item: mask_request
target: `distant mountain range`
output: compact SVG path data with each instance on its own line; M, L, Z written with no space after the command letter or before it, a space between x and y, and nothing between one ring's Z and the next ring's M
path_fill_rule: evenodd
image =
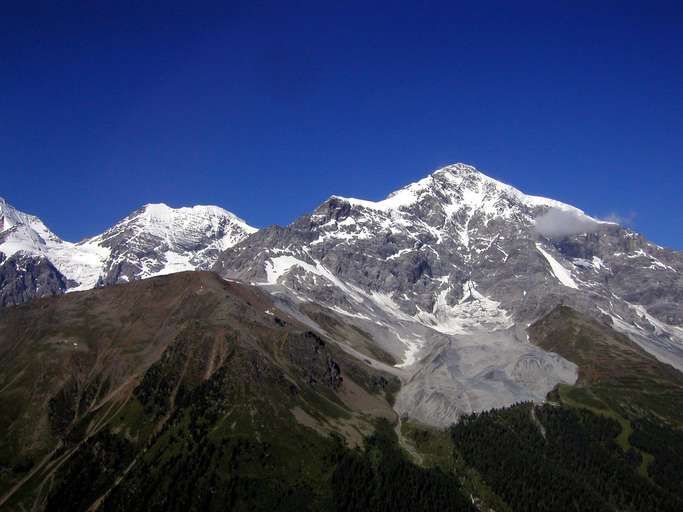
M20 282L24 284L21 293L0 292L0 300L4 305L22 303L34 296L45 296L87 289L186 270L208 269L214 264L221 252L257 230L229 212L215 206L198 206L174 209L162 204L147 204L121 220L101 234L77 243L66 242L49 230L39 218L18 211L0 197L0 250L7 259L5 266L12 266L14 271L0 270L4 278L3 283ZM27 273L20 270L27 267L29 261L33 270ZM42 266L37 262L46 261Z
M441 169L377 202L333 196L315 210L284 228L275 225L259 231L226 210L210 206L173 209L161 204L144 206L101 234L74 244L60 239L39 219L0 202L2 225L0 249L7 258L0 268L0 300L3 305L23 303L34 296L46 296L135 280L180 271L213 269L224 277L257 283L302 316L310 305L325 308L325 315L342 319L362 331L367 339L345 345L389 368L406 381L396 405L398 411L429 424L447 425L462 414L524 400L540 400L559 382L573 383L577 370L572 363L528 344L526 327L562 303L614 327L659 359L683 371L683 254L653 244L632 230L588 216L578 208L550 199L530 196L485 175L470 165L456 164Z
M147 445L170 451L174 436L184 439L180 457L195 457L211 466L204 455L185 451L198 429L224 429L228 416L237 428L262 432L274 446L299 445L301 425L319 434L334 432L359 446L380 419L393 421L398 443L415 461L442 460L431 443L445 443L461 454L446 469L462 463L471 469L457 477L479 510L525 509L496 473L495 464L510 454L489 452L491 440L468 430L471 419L459 424L451 441L434 432L480 412L498 408L506 412L478 416L482 433L495 425L540 425L544 440L572 445L554 426L553 406L585 411L608 417L635 434L615 448L602 433L595 442L629 472L638 467L647 484L634 477L628 496L637 496L642 483L662 510L676 509L683 492L667 479L665 467L683 468L683 451L656 455L652 438L677 446L675 430L683 424L678 408L683 374L683 253L655 245L633 230L589 216L578 208L550 199L527 195L463 163L446 166L376 202L335 196L289 225L256 229L226 210L211 205L174 209L162 204L144 206L101 234L74 244L60 239L39 220L0 200L0 305L9 306L0 315L5 334L0 336L0 406L30 392L33 359L55 377L35 392L43 405L33 410L16 409L9 430L34 414L47 433L38 435L43 451L76 436L79 443L104 430L134 443L133 454ZM145 473L137 469L117 475L131 479L130 495L117 490L107 499L115 510L146 503L138 492ZM596 489L583 489L586 508L605 499L605 510L628 509L624 496L595 497ZM37 491L57 508L76 498L63 483L56 493ZM105 483L91 495L77 497L84 505L109 497L113 480L103 477ZM261 423L271 410L288 441ZM28 431L12 430L20 445L33 446ZM587 437L606 427L598 421L581 426ZM243 373L247 388L230 380L225 372ZM555 456L540 445L532 452L542 459ZM95 471L82 460L69 471ZM41 479L56 477L45 461ZM197 415L200 426L182 419L181 414ZM325 479L326 493L342 492ZM242 411L234 396L253 404ZM144 424L171 437L155 437ZM631 510L647 510L654 502L642 503ZM24 473L18 471L10 479L14 487ZM520 407L519 402L554 405ZM163 509L163 492L153 502ZM72 332L69 317L81 327ZM139 459L123 456L121 465ZM482 460L467 459L479 450ZM161 458L149 467L159 471ZM314 464L307 471L324 471Z

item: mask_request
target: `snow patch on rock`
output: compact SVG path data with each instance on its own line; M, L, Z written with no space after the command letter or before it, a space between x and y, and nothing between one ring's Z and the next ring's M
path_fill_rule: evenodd
M570 288L577 289L579 288L577 284L573 279L570 271L563 266L549 253L541 247L540 243L536 243L537 250L542 254L549 264L552 273L558 280L563 285Z

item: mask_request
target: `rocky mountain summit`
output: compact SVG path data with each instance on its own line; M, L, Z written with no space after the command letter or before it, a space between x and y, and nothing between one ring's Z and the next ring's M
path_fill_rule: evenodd
M397 363L406 382L396 401L398 411L428 423L446 425L465 413L529 399L540 400L558 382L574 383L576 369L572 363L529 344L525 328L559 304L565 304L615 327L659 359L683 370L683 312L680 307L683 290L683 255L651 243L629 229L590 217L575 207L549 199L527 195L462 163L443 168L377 202L333 196L314 211L284 228L275 226L263 230L225 251L214 268L225 277L257 282L296 305L316 303L357 326Z

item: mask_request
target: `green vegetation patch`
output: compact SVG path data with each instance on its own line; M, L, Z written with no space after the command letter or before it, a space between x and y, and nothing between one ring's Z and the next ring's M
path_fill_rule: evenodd
M615 439L623 429L617 421L605 415L597 415L585 408L576 409L546 405L534 409L532 404L523 404L507 408L463 417L451 430L452 440L467 464L477 470L496 494L507 502L513 510L564 511L586 510L669 511L683 510L683 501L668 491L641 476L637 470L640 461L617 445Z

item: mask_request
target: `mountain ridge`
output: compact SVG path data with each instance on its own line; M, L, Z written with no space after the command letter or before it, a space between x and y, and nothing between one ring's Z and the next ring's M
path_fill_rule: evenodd
M657 361L614 330L562 305L532 327L534 343L558 345L581 365L582 381L575 386L558 386L548 395L552 402L540 406L529 402L469 415L449 429L433 429L403 416L399 421L391 407L398 379L345 350L346 338L317 332L290 314L276 296L259 287L223 279L210 272L184 272L44 299L0 311L0 403L6 412L0 419L0 506L12 510L222 510L228 509L285 510L526 510L531 502L541 510L575 510L577 503L592 510L679 510L683 492L680 486L681 445L679 395L683 374ZM607 349L598 360L589 356L593 342ZM672 399L660 400L664 390Z
M163 204L149 204L135 211L102 234L75 245L86 260L96 258L96 265L79 267L87 284L50 291L54 293L119 283L186 269L213 269L223 277L257 284L273 294L295 315L320 329L341 319L364 333L352 348L379 364L394 360L393 371L406 382L396 402L400 412L429 424L448 424L462 414L505 405L520 399L541 401L556 383L574 383L577 369L571 362L528 344L527 327L559 304L565 304L595 319L609 323L655 357L683 370L683 313L679 306L683 291L683 254L659 247L627 228L591 217L578 208L550 199L526 194L465 164L454 164L435 171L376 202L333 196L286 227L272 226L257 231L217 207L172 209ZM19 302L30 295L25 284L42 281L11 274L17 284L5 290L23 289ZM307 316L311 305L323 308L317 319ZM65 269L57 257L55 267ZM43 277L42 282L60 283Z
M83 290L98 286L177 271L203 269L210 266L218 253L256 230L234 214L218 206L198 205L191 207L172 208L163 203L149 203L134 211L100 234L75 242L64 241L52 232L38 217L21 212L2 199L0 203L0 249L7 257L20 252L49 259L66 279L66 285L53 293Z
M334 196L290 224L255 230L218 207L171 208L163 204L147 204L96 237L74 244L57 239L37 217L0 214L0 242L17 242L17 232L40 249L0 255L0 306L0 336L0 403L8 413L0 419L0 504L18 510L151 510L184 509L398 510L431 509L526 510L531 502L541 510L680 510L683 449L680 408L683 368L683 253L664 249L631 230L592 217L567 204L526 194L460 164L436 171L377 202ZM565 461L576 475L567 475Z
M486 185L496 188L510 196L524 201L533 206L546 206L573 211L586 215L582 210L569 204L554 199L526 194L515 187L500 181L487 175L472 165L459 162L436 169L425 177L388 194L385 199L378 201L371 201L334 195L330 197L364 206L377 209L392 208L397 208L407 203L416 192L426 189L440 177L445 176L451 179L460 179L464 180L475 177L482 180Z

